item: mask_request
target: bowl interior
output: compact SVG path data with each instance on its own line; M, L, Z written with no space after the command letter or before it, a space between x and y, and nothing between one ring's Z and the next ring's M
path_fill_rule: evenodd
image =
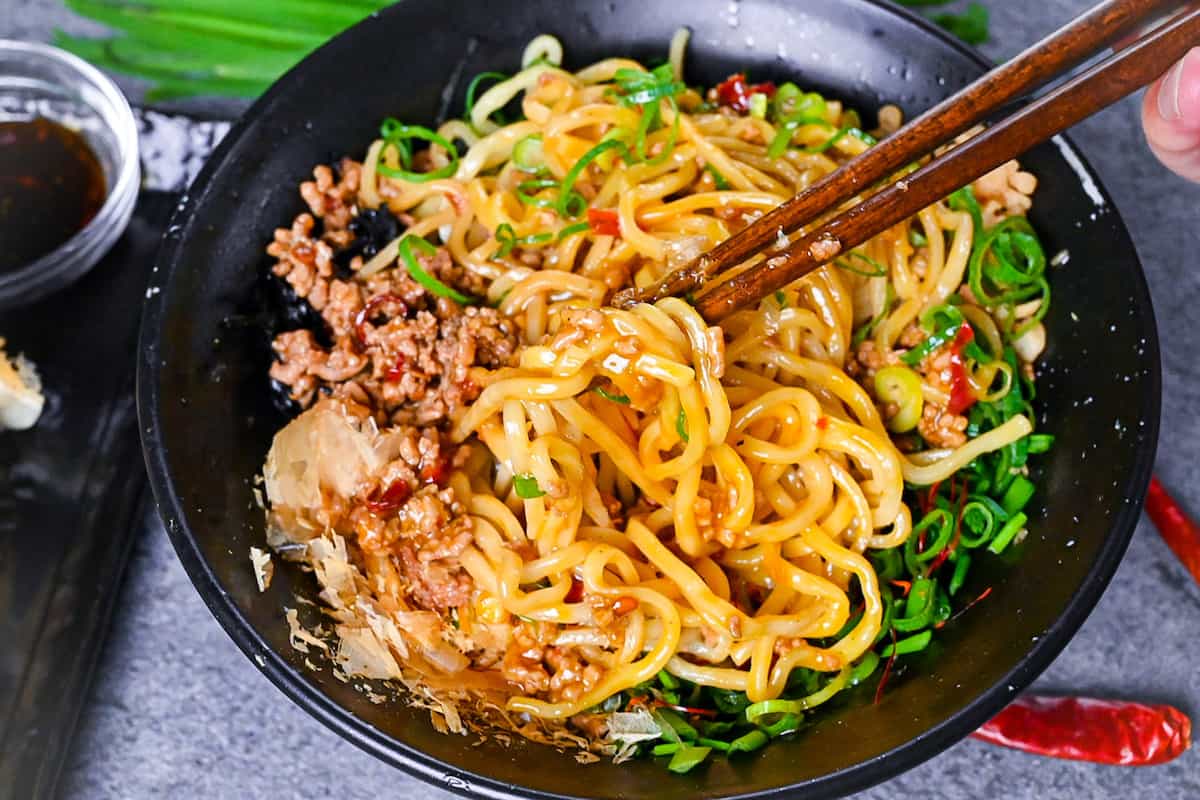
M560 36L571 67L616 54L663 60L671 34L685 23L694 30L686 61L688 82L710 84L739 69L759 78L790 79L844 99L867 114L883 102L896 102L911 116L982 72L978 58L916 20L869 0L812 0L802 5L776 0L669 2L654 0L493 2L484 16L468 1L411 0L391 8L320 50L273 89L229 136L181 208L160 260L161 291L148 302L140 374L142 425L152 483L176 547L202 595L233 637L282 689L322 720L374 753L451 788L487 795L688 798L756 794L803 784L809 797L829 796L879 781L937 752L982 722L1050 662L1091 609L1115 568L1136 520L1157 436L1159 385L1157 342L1146 287L1132 246L1115 210L1075 154L1061 140L1036 149L1022 162L1041 179L1031 218L1051 255L1066 250L1070 258L1051 270L1054 301L1047 318L1049 340L1039 398L1039 424L1059 440L1042 465L1030 536L1019 546L975 570L965 596L993 587L992 596L944 630L936 645L894 679L881 705L871 705L868 690L834 704L805 734L741 760L718 762L679 778L648 762L578 766L571 757L521 742L509 747L435 733L425 714L394 703L376 704L326 671L311 672L289 644L283 610L314 590L312 578L279 563L269 591L258 593L246 551L263 543L263 513L252 503L252 482L281 418L268 399L262 305L265 242L303 208L296 188L315 164L362 153L384 115L428 125L461 105L464 86L479 70L515 70L524 44L538 32Z

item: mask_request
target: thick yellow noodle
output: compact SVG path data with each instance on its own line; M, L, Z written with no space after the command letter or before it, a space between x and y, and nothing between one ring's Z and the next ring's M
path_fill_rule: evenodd
M560 641L577 643L604 676L571 699L509 698L510 709L549 719L565 719L665 670L698 684L745 691L753 702L779 697L792 670L801 666L838 675L814 705L844 686L849 666L874 644L884 608L868 550L903 545L913 524L902 498L905 480L921 486L943 480L974 458L1027 434L1031 423L1020 416L954 450L935 450L911 457L896 450L873 398L845 372L853 329L886 309L889 282L895 303L871 336L886 351L924 310L944 302L962 283L974 233L970 216L938 204L913 219L929 244L917 254L905 224L858 249L887 268L887 276L866 277L828 266L776 297L711 327L680 298L623 311L601 305L611 289L651 282L828 172L865 145L844 136L829 154L792 152L780 160L766 156L775 129L764 120L681 110L662 100L662 128L648 135L649 153L661 151L678 114L678 141L662 161L628 165L611 152L575 184L594 207L616 209L621 236L556 236L565 223L543 207L520 202L516 185L529 178L509 162L517 142L540 134L548 177L557 181L609 132L637 128L638 112L617 104L601 83L635 63L613 58L572 74L561 69L561 46L541 36L526 49L522 72L482 93L469 119L441 129L469 146L452 178L414 184L381 177L375 168L389 157L382 140L372 144L364 165L359 200L414 215L413 234L439 232L456 263L490 281L489 299L517 323L523 347L516 367L499 371L451 430L453 441L485 448L492 458L454 477L453 487L472 518L473 542L461 559L483 596L476 605L560 627ZM491 236L503 224L517 237L551 233L536 262L520 262ZM582 582L585 598L621 599L630 610L604 630L590 602L568 601L573 581ZM526 120L502 127L488 118L520 94ZM852 628L828 648L812 642L835 636L852 616L851 596L862 599L862 614ZM367 273L396 261L394 244L364 268ZM672 42L670 64L679 75L686 36ZM535 480L541 496L515 491L518 478ZM761 600L748 603L738 587L756 587ZM829 102L830 123L840 125L841 106ZM729 188L717 189L707 167L718 171ZM986 391L996 371L972 378ZM827 129L795 132L823 142ZM618 400L588 391L599 384Z

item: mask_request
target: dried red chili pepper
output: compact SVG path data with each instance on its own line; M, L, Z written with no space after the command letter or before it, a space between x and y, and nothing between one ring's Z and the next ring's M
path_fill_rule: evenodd
M443 450L439 454L435 460L423 466L420 473L420 477L423 483L428 484L435 484L443 488L450 474L450 454Z
M1160 764L1174 759L1190 747L1191 721L1183 712L1171 706L1075 697L1049 697L1025 694L972 734L973 738L1040 755L1106 764L1132 766Z
M397 382L403 377L407 369L407 359L403 354L399 354L392 367L386 372L384 377L386 382Z
M406 502L412 494L412 489L405 480L397 480L390 484L379 496L366 501L367 509L376 514L385 514L394 511Z
M387 304L399 305L400 314L407 314L407 305L402 299L390 293L385 293L371 298L358 313L355 318L355 335L361 347L366 345L366 326L376 313Z
M564 598L564 602L571 603L576 603L582 601L584 594L584 584L578 578L572 577L572 582L570 587Z
M776 88L773 82L766 82L748 86L744 73L737 73L730 76L715 88L716 93L719 103L741 113L749 112L750 105L750 96L757 92L771 98L775 93Z
M621 236L618 211L611 209L602 209L588 208L587 213L587 218L590 229L600 235Z
M667 703L667 702L656 698L649 702L654 707L670 709L685 714L713 718L717 717L719 712L713 709L707 709L691 707Z
M1200 583L1200 526L1187 515L1161 484L1156 477L1152 477L1146 499L1145 509L1164 540L1196 580Z
M978 400L971 388L967 378L963 353L964 347L974 339L974 332L970 325L963 324L959 328L949 349L950 371L952 377L950 399L947 405L947 411L952 414L961 414Z

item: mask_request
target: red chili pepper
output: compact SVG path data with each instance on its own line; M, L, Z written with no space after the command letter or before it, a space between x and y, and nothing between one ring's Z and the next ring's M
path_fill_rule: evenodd
M973 738L1039 755L1114 765L1136 766L1166 763L1181 754L1190 747L1191 721L1181 710L1168 705L1147 705L1138 703L1075 697L1050 697L1026 695L1016 700L973 734Z
M935 499L940 487L941 481L935 481L929 488L926 494L920 499L922 513L927 513L933 508Z
M716 92L719 103L741 113L749 112L750 105L750 96L759 93L771 97L775 94L776 88L773 82L766 82L748 86L744 73L737 73L732 75L716 87Z
M375 514L384 514L392 512L401 506L412 495L412 489L405 480L397 480L392 483L376 498L366 500L366 507Z
M587 217L589 225L594 232L601 235L620 236L621 232L618 212L613 209L603 209L587 208Z
M818 418L816 425L818 429L823 431L828 429L829 425L829 420L827 416L822 416Z
M578 578L572 577L572 581L571 586L564 597L564 602L571 603L576 603L582 601L584 594L584 584Z
M966 480L964 479L961 490L956 519L954 533L950 542L932 561L926 574L931 575L936 572L955 551L961 538L962 521L969 494L969 490ZM953 495L954 487L952 478L951 493Z
M902 596L907 597L907 596L911 589L911 582L906 580L895 579L890 581L891 584L902 590Z
M973 329L967 324L963 324L959 328L949 350L950 356L950 370L952 378L950 401L947 406L947 411L952 414L961 414L978 400L971 388L967 378L962 350L974 337Z
M716 718L718 714L717 710L690 707L679 705L671 704L659 699L655 699L650 702L654 707L667 708L682 713L691 715Z
M885 686L887 683L894 665L897 655L897 632L893 626L890 631L892 643L892 652L886 663L874 696L874 704L878 705L881 701Z
M406 374L407 360L403 354L398 355L394 364L385 374L385 381L390 382L397 382Z
M424 484L436 484L440 487L444 487L450 473L451 454L442 449L434 461L421 468L420 478Z
M1146 499L1146 510L1164 540L1194 578L1200 583L1200 525L1190 518L1165 489L1156 477L1152 477Z
M400 314L407 314L407 306L402 299L390 293L385 293L371 298L358 313L355 318L355 332L359 345L366 345L366 326L379 310L387 304L399 305Z

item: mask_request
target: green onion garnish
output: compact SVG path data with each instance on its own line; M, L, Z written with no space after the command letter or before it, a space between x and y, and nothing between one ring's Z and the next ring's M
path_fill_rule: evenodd
M902 639L893 644L889 644L882 649L879 654L881 658L887 658L893 655L905 655L923 651L931 641L932 635L931 630L925 630L915 635Z
M1022 511L1012 516L988 546L988 550L994 554L1000 555L1009 545L1024 526L1027 521L1027 516Z
M425 254L431 256L437 254L437 248L422 238L406 234L400 241L398 247L399 254L410 276L419 284L432 293L464 305L475 302L475 298L464 294L446 285L423 269L419 263L413 251L414 246Z
M681 408L676 420L676 431L680 438L685 444L690 442L687 426L688 422L686 412Z
M541 134L533 134L518 141L514 146L512 152L512 162L522 171L534 174L541 174L547 171L544 156Z
M854 274L869 278L882 277L887 274L887 269L877 261L857 251L850 251L845 258L839 258L834 261L835 266ZM853 265L850 259L857 259L866 264L868 268L861 268Z
M717 190L727 190L731 188L731 186L725 177L714 167L710 164L706 164L705 169L712 177Z
M704 761L711 752L711 748L685 745L679 747L668 764L668 770L679 774L686 773Z
M749 753L760 749L768 743L770 738L768 734L761 730L752 730L729 743L727 752L731 755L738 753Z
M497 82L502 82L509 79L509 75L493 71L477 74L468 85L465 96L464 111L464 117L469 124L476 101L476 96L480 84L486 80L493 80ZM496 123L500 125L506 124L502 114L498 110L493 116L497 116Z
M387 145L396 147L405 166L409 165L411 150L410 139L423 140L440 146L445 149L450 161L447 165L431 172L425 173L412 172L407 169L394 169L380 162L377 166L378 172L385 176L410 182L420 183L453 176L457 170L459 161L457 150L451 142L425 126L402 124L388 117L381 127L381 133Z
M515 492L520 499L533 499L544 496L546 494L540 487L534 475L527 473L523 473L514 475L513 481Z
M1008 487L1001 500L1001 505L1008 514L1013 515L1022 510L1029 502L1035 491L1035 484L1023 475L1018 475Z

